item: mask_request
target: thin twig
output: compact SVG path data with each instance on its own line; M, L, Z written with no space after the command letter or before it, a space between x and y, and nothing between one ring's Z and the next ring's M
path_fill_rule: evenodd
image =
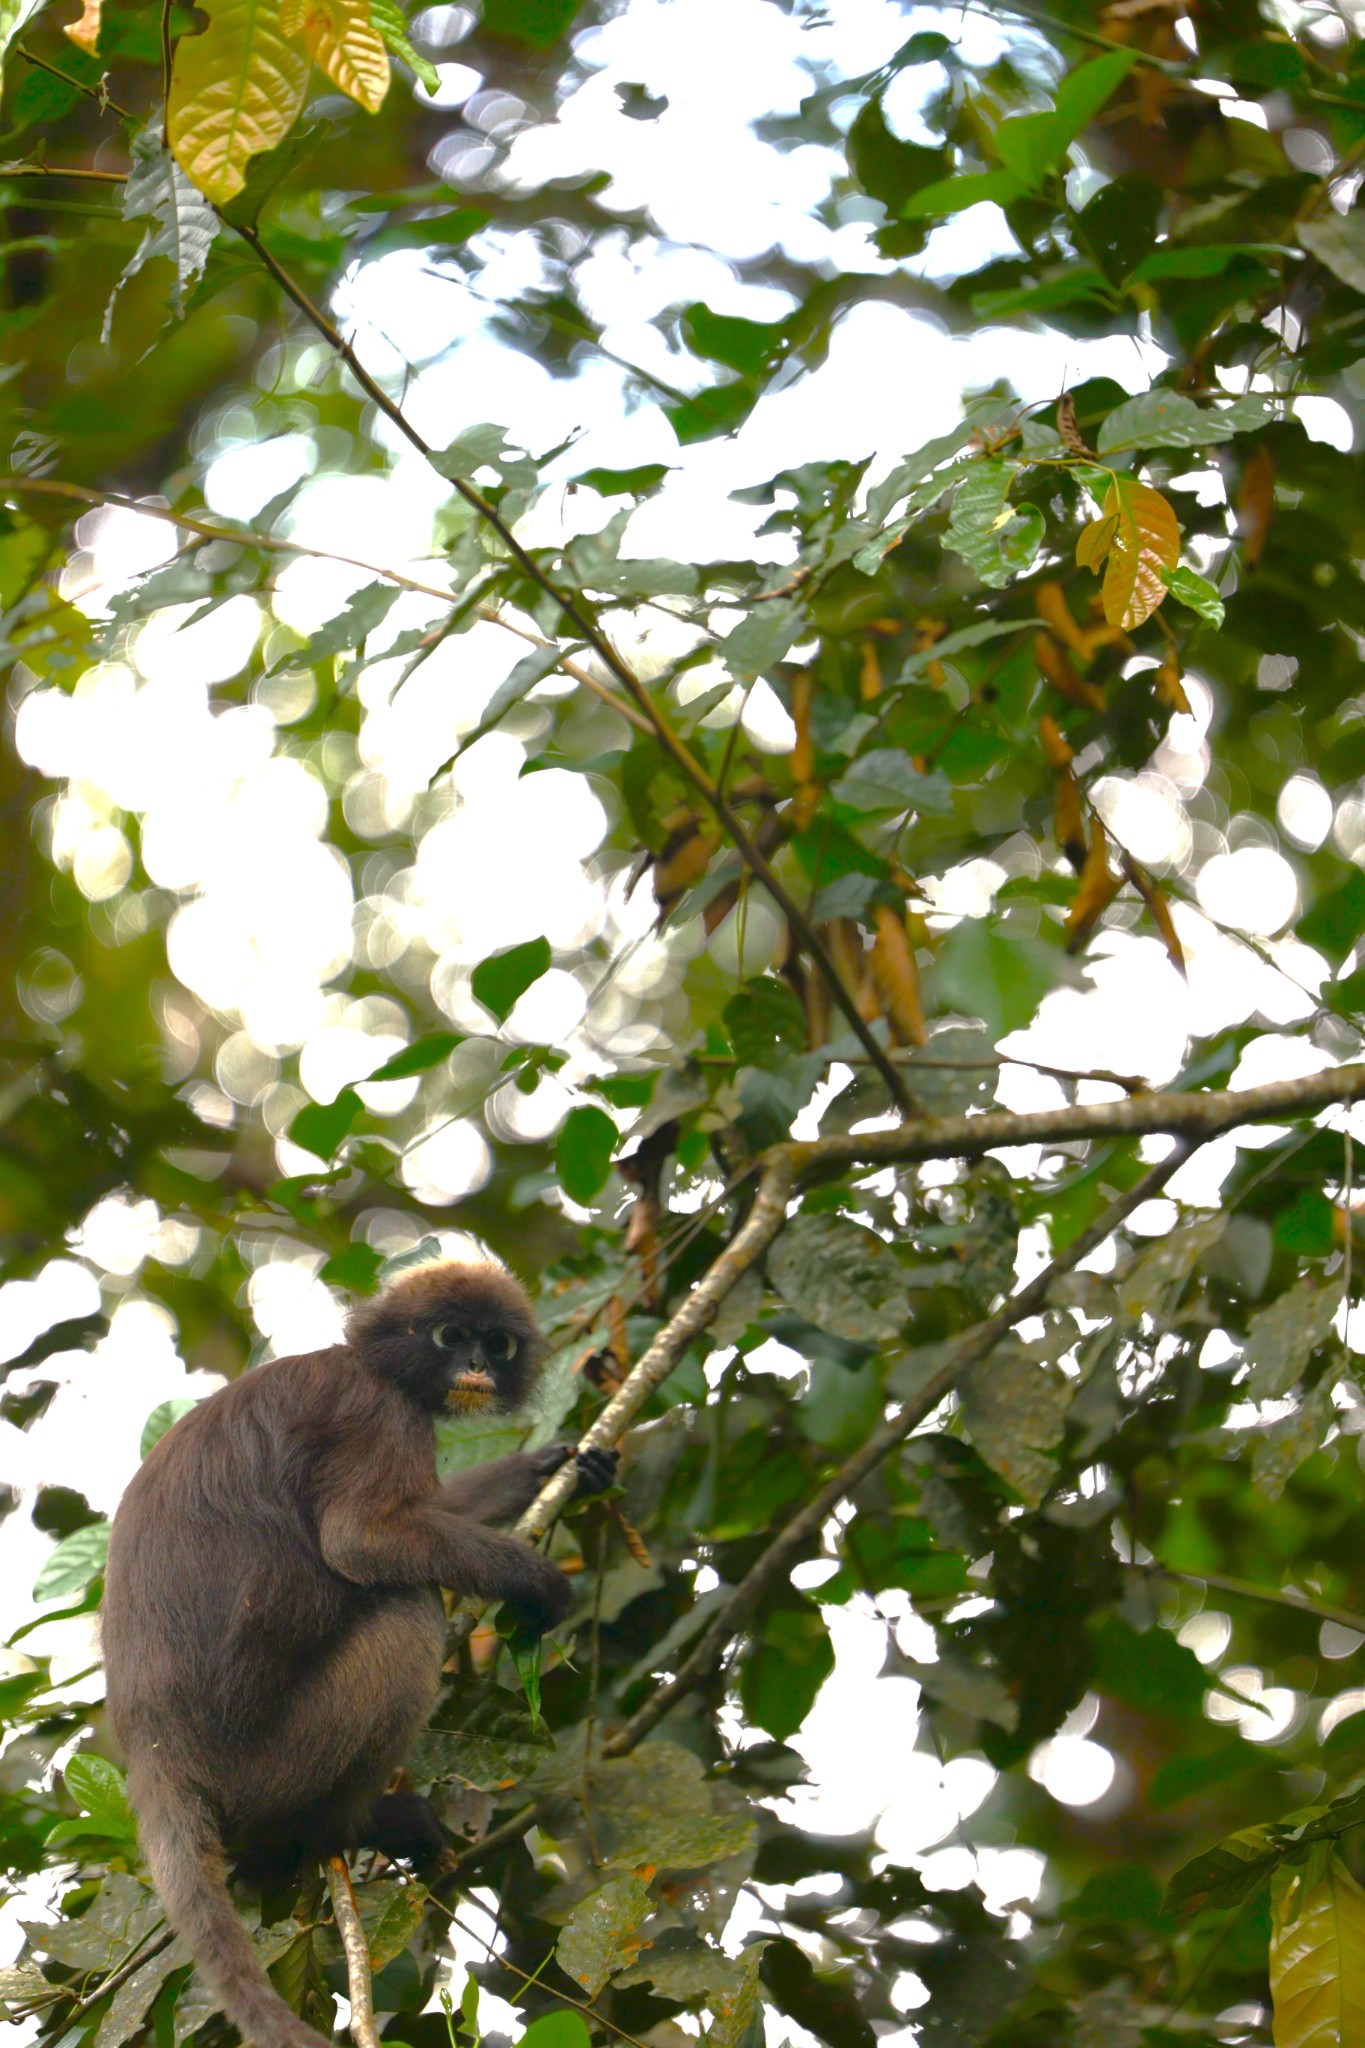
M1093 1224L1073 1238L1030 1282L989 1317L943 1347L943 1361L922 1389L860 1447L790 1521L752 1566L671 1679L658 1687L620 1730L603 1745L603 1755L611 1757L627 1754L683 1697L705 1679L736 1635L740 1633L771 1585L787 1573L842 1500L852 1493L939 1405L969 1368L985 1359L1018 1322L1039 1311L1057 1280L1102 1244L1135 1208L1153 1196L1188 1158L1190 1146L1178 1146L1133 1187L1117 1198Z
M161 55L163 90L163 142L169 148L168 122L169 100L171 91L172 69L171 19L173 0L162 0L160 23Z
M787 1148L779 1148L766 1159L752 1206L740 1229L660 1331L580 1440L579 1449L614 1447L656 1388L666 1379L691 1343L714 1319L727 1294L766 1251L785 1220L794 1174ZM548 1482L517 1524L514 1533L532 1542L546 1532L572 1498L577 1484L576 1460L570 1459ZM483 1605L468 1599L454 1619L448 1635L449 1652L467 1641Z
M46 58L37 55L25 47L20 47L16 53L31 64L57 78L78 92L96 101L102 110L109 109L122 118L130 121L136 118L130 111L114 101L100 85L92 85L63 70Z
M453 1925L479 1943L491 1960L517 1977L524 1986L535 1985L546 1964L543 1960L535 1973L527 1973L494 1947L477 1929L470 1926L437 1897L434 1902L448 1917ZM644 2048L644 2044L591 2004L578 1999L551 1986L541 1986L549 1996L604 2026L632 2048Z
M326 1859L326 1875L337 1929L346 1957L351 2012L349 2030L355 2048L381 2048L374 2017L371 1968L367 1942L344 1858L337 1855Z
M491 527L520 569L557 605L577 636L586 642L635 703L665 753L716 816L740 856L777 905L828 986L832 998L905 1116L915 1113L913 1096L844 984L821 937L743 825L732 804L665 719L639 677L620 655L577 595L564 591L534 558L488 498L471 483L440 468L432 448L397 404L362 364L352 345L275 257L254 227L232 223L285 293L345 363L364 392L414 448L427 457L470 507Z
M1196 1585L1202 1585L1228 1594L1287 1609L1321 1621L1328 1621L1365 1637L1365 1615L1308 1597L1287 1589L1276 1588L1213 1571L1180 1570L1156 1560L1149 1562L1134 1562L1126 1568L1145 1571L1153 1575Z
M16 163L6 166L0 173L0 183L6 178L24 176L54 177L121 185L127 182L127 174L97 169L41 164Z
M60 497L91 506L124 509L178 527L203 539L335 563L357 569L408 592L428 596L450 606L456 600L451 590L416 579L401 571L360 558L250 529L236 529L113 492L103 492L59 480L0 475L0 492L28 492ZM506 618L491 605L475 606L477 616L535 647L556 653L556 666L599 697L638 730L653 735L652 724L581 665L558 651L555 642ZM99 172L72 172L74 176L107 178L121 175Z

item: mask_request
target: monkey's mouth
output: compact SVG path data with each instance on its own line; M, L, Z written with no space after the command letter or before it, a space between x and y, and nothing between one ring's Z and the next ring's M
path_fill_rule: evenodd
M481 1405L491 1399L496 1391L495 1383L489 1374L477 1368L470 1367L456 1375L447 1390L446 1403L452 1406Z

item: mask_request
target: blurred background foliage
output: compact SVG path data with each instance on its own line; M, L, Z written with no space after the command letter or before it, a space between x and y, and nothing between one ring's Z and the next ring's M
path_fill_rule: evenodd
M187 1402L261 1357L328 1342L341 1306L410 1256L491 1250L534 1288L554 1355L534 1415L446 1456L581 1431L744 1222L760 1154L854 1132L628 1433L621 1499L575 1510L554 1534L580 1580L577 1651L548 1653L534 1714L491 1629L454 1667L413 1778L435 1787L468 1885L453 1917L399 1873L360 1885L386 2040L431 2048L526 2029L535 2046L1359 2040L1365 1765L1350 1118L1246 1128L1203 1148L949 1393L799 1547L738 1643L643 1744L618 1759L596 1753L721 1611L772 1538L1014 1287L1096 1225L1164 1149L1161 1137L1051 1141L1028 1118L1156 1090L1255 1086L1358 1057L1365 1008L1365 47L1353 6L1055 0L1049 10L490 1L377 12L395 81L376 114L320 76L299 122L217 215L173 169L162 145L163 44L194 32L191 10L108 1L74 39L60 4L2 18L0 559L8 722L0 755L0 1498L10 1644L0 1664L1 1997L21 2034L68 2048L226 2039L140 1864L103 1718L95 1622L107 1519L132 1463ZM241 1894L281 1988L325 2030L346 1978L316 1883L295 1898ZM811 456L796 428L850 333L878 339L886 434ZM856 1137L907 1114L1020 1113L993 1157L857 1165ZM653 186L676 153L731 178L749 243L721 256ZM766 21L786 55L742 151L718 165L728 69ZM763 179L797 176L809 231L748 230ZM644 359L623 355L603 277L633 280ZM971 388L987 331L1020 374ZM926 365L962 350L946 416Z

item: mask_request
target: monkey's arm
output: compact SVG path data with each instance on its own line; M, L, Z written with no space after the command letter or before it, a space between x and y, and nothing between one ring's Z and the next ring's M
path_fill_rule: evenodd
M542 1631L560 1621L572 1603L572 1588L560 1570L522 1541L487 1529L449 1510L438 1497L406 1502L378 1501L358 1489L339 1489L319 1503L318 1531L321 1553L328 1567L353 1583L375 1586L437 1585L486 1600L501 1599L512 1605L532 1628Z
M452 1476L443 1486L439 1501L446 1510L481 1524L514 1519L532 1503L546 1482L574 1453L571 1445L551 1444L529 1453L520 1453L486 1462ZM615 1484L618 1454L613 1450L590 1450L577 1452L577 1497L602 1491Z

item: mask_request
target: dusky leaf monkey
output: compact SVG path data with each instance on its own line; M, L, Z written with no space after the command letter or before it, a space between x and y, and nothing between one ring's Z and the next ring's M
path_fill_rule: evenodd
M537 1633L562 1620L572 1602L569 1581L528 1544L486 1526L518 1515L572 1452L564 1444L498 1459L437 1482L434 1423L439 1414L514 1409L531 1389L543 1348L522 1286L493 1265L444 1264L416 1270L350 1313L343 1344L258 1366L190 1411L153 1447L126 1491L112 1525L102 1620L110 1721L127 1754L129 1791L148 1865L172 1926L184 1937L224 2010L256 2048L320 2048L321 2038L291 2011L266 1978L226 1886L227 1855L266 1866L368 1845L423 1864L446 1845L445 1831L427 1800L384 1789L431 1708L439 1686L446 1622L439 1588L505 1602ZM597 1492L614 1481L615 1452L578 1453L578 1491Z

